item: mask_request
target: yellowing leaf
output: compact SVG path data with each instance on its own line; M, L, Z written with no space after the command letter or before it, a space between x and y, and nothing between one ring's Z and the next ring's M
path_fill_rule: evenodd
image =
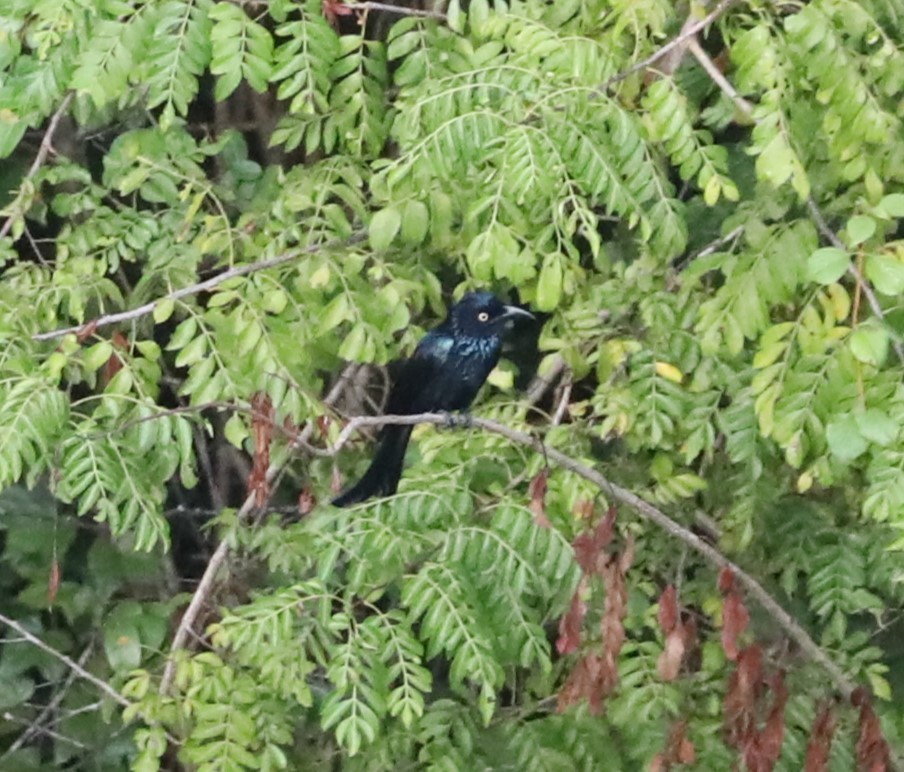
M660 376L676 383L681 383L683 379L683 375L679 369L672 365L661 361L655 361L655 372Z

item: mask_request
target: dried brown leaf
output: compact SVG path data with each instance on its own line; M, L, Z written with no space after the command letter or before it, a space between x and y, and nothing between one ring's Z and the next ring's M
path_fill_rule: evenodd
M679 609L677 599L677 592L674 586L670 584L663 590L660 596L658 604L659 608L658 614L658 618L661 630L666 635L670 634L678 624L679 616Z
M534 521L539 527L549 528L553 525L546 514L545 505L545 499L548 487L548 478L549 472L548 467L544 467L533 477L529 485L529 496L530 500L529 507L534 516Z
M586 587L586 578L582 578L573 595L569 610L561 619L559 625L559 637L556 643L557 652L564 655L574 652L580 647L582 638L581 633L583 622L587 609L582 597Z
M808 743L805 764L805 772L827 772L831 747L835 729L836 721L833 711L833 703L826 700L818 711L811 730L811 734Z
M858 687L851 696L851 701L854 706L859 708L859 733L856 745L856 756L858 772L887 772L891 769L890 750L882 732L881 726L878 719L873 710L869 694L864 687Z
M749 614L743 602L737 592L731 590L724 599L723 604L721 641L726 657L733 662L738 656L738 639L745 631L749 623Z

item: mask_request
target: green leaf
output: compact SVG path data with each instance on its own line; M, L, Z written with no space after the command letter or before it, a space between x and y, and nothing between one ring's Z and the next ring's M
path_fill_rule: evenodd
M100 341L85 351L83 358L83 362L86 368L90 371L94 371L105 365L113 353L113 347L109 341Z
M861 435L869 441L881 446L888 446L896 439L900 432L900 427L886 412L875 408L871 408L855 415L857 426Z
M904 263L894 257L884 254L871 254L866 256L865 272L875 289L885 295L896 295L904 291Z
M406 204L401 224L401 238L407 243L413 245L420 244L426 236L430 225L429 212L425 204L419 201L410 201Z
M842 250L834 247L824 247L811 254L807 261L807 280L824 285L834 284L848 269L850 265L850 256Z
M847 416L829 424L826 429L826 437L829 448L833 455L843 462L848 462L855 459L867 450L868 445L867 441L860 432L856 419L852 416Z
M885 361L889 339L887 331L883 328L876 325L862 325L850 335L850 350L860 362L876 366L880 366Z
M175 307L175 301L170 298L163 298L156 303L152 312L153 319L156 324L161 324L169 319L173 314Z
M388 207L374 214L371 219L369 229L369 239L372 248L377 251L386 250L391 244L400 229L402 221L401 213L394 207Z
M899 218L904 218L904 193L893 193L883 197L879 203L879 207L892 217Z
M876 231L876 222L873 218L866 215L856 215L849 220L846 227L849 246L853 247L863 243L871 237Z
M561 299L563 279L561 260L557 254L553 253L545 257L537 284L536 306L541 311L551 311L557 307Z

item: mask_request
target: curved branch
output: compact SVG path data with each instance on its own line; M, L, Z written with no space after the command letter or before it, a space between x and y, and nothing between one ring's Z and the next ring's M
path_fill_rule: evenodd
M502 436L514 443L533 448L543 453L548 460L590 482L617 501L629 507L642 517L651 522L695 551L717 568L729 567L737 579L760 605L785 631L808 657L826 671L839 691L848 699L856 686L801 626L769 593L757 580L708 543L668 516L664 512L632 492L610 481L597 471L553 448L544 445L541 439L490 419L474 417L469 420L474 427ZM359 417L352 419L341 432L331 452L337 452L358 429L386 424L410 425L420 423L448 425L450 417L446 414L429 413L415 416L393 416Z
M544 445L542 439L493 420L479 417L469 417L468 422L473 427L504 437L513 443L532 448L544 454L546 459L592 483L613 499L627 506L699 554L716 568L728 567L747 591L801 649L807 657L825 670L840 693L847 699L857 686L813 639L809 634L769 593L754 577L725 556L717 549L674 520L652 504L630 491L610 481L597 471L556 449ZM174 665L172 657L184 644L200 609L211 589L218 569L228 554L228 546L224 539L211 560L173 641L170 657L161 687L161 693L165 693L171 684ZM450 415L443 413L427 413L416 415L361 416L350 419L330 449L318 451L318 455L333 456L361 429L386 425L410 425L419 424L450 425ZM254 498L250 496L238 514L242 518L253 509ZM311 432L306 429L295 445L301 447L307 441ZM280 469L273 465L267 472L268 481L277 475ZM329 397L338 396L341 379Z

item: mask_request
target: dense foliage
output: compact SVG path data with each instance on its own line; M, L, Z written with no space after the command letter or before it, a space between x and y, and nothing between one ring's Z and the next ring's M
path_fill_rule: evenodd
M0 614L47 644L41 649L6 624L0 655L0 764L3 768L390 769L727 769L739 758L751 769L871 769L903 742L904 350L904 10L893 0L679 4L658 0L456 0L397 13L335 0L4 0L0 18ZM516 342L511 361L496 370L475 412L542 437L545 443L651 502L753 575L852 681L873 691L871 704L789 641L789 624L758 606L691 543L638 517L604 486L554 465L536 448L481 430L418 430L398 497L339 512L325 503L340 481L364 469L370 443L333 447L345 416L372 411L384 379L375 367L405 353L460 292L479 285L526 304L543 318ZM198 620L177 625L206 567Z

